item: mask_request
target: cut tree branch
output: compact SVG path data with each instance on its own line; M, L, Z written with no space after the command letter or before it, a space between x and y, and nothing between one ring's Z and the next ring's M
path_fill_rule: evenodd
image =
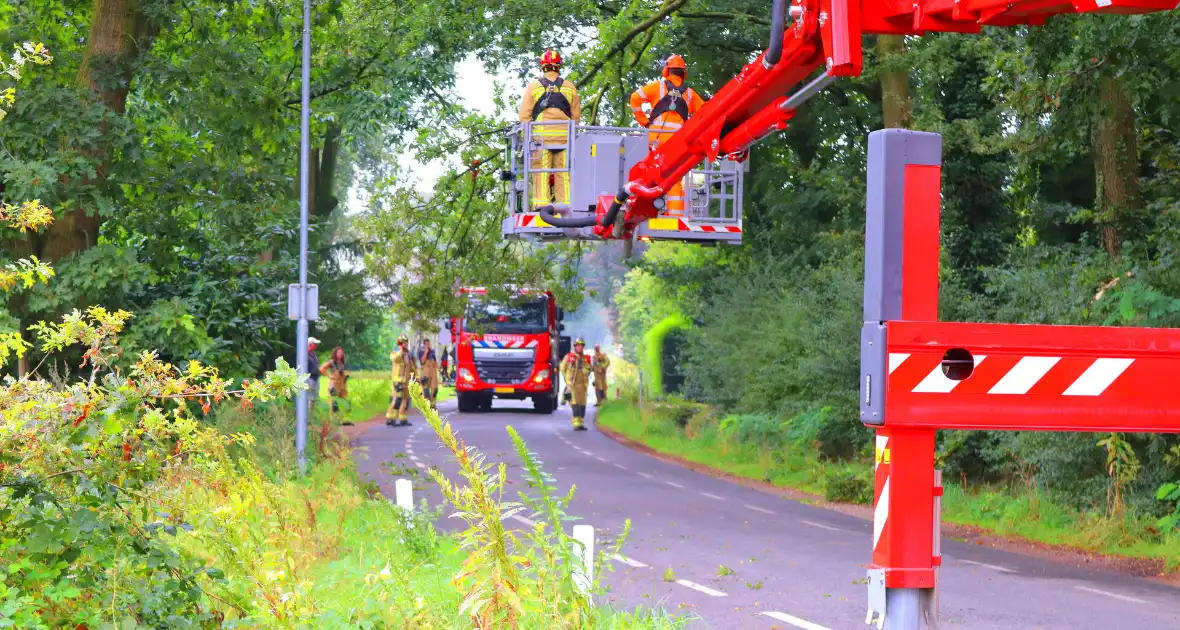
M658 25L662 20L678 10L686 4L687 0L667 0L656 13L633 28L617 43L608 51L605 57L593 64L582 76L578 77L577 84L588 84L602 69L607 62L625 50L627 46L639 36Z

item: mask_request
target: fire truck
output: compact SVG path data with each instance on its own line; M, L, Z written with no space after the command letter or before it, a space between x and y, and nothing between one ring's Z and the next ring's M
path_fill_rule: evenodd
M507 299L493 299L485 288L462 288L459 293L466 298L463 315L450 319L449 328L456 347L455 385L459 412L489 411L494 399L524 400L531 399L536 412L550 414L557 408L560 388L559 359L569 351L570 338L562 336L564 314L550 291L514 288Z

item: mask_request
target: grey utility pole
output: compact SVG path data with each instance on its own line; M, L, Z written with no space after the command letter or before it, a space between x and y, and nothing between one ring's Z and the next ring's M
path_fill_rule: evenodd
M303 0L302 63L301 92L300 191L299 283L289 288L289 315L297 317L296 367L301 379L319 366L308 366L309 320L315 320L318 300L311 297L316 292L308 284L309 161L310 93L310 45L311 11L310 0ZM296 446L299 468L301 473L306 471L306 452L308 412L307 405L308 393L301 390L296 397Z

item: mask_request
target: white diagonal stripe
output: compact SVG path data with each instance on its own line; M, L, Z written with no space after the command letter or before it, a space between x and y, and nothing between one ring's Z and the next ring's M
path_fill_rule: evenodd
M911 391L915 393L950 393L961 381L952 380L946 377L940 363ZM982 361L986 358L986 355L974 355L974 366L977 368Z
M1026 394L1036 383L1040 381L1051 368L1060 361L1060 357L1027 356L1022 358L989 390L988 394Z
M874 510L873 525L873 545L875 550L883 531L888 515L889 494L890 490L890 480L886 479Z
M907 359L912 355L905 353L890 353L888 357L888 372L890 374L894 371Z
M1103 393L1134 361L1133 359L1099 358L1095 360L1077 380L1066 389L1063 395L1068 396L1097 396Z

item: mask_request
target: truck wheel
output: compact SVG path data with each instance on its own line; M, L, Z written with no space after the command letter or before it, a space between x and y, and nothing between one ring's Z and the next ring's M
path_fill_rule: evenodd
M459 392L461 393L457 393L457 403L458 411L462 413L469 413L477 411L478 401L475 394Z
M493 400L493 396L490 394L488 394L479 401L479 406L480 410L486 412L492 409Z
M533 403L535 412L542 414L552 414L556 407L556 399L553 395L534 396Z

